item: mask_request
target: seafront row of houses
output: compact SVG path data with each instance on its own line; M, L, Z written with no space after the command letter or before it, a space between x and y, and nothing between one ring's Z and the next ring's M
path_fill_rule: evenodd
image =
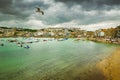
M57 38L61 37L59 38L64 37L72 37L72 38L76 37L81 34L82 34L83 30L82 30L79 28L46 28L37 30L29 29L18 28L14 28L0 27L0 37L55 37Z
M82 30L79 28L45 28L37 30L30 29L16 28L0 27L0 37L47 37L62 38L66 37L69 38L77 38L81 37L90 38L105 38L110 39L115 38L113 39L118 38L120 38L120 26L115 27L117 28L100 29L95 31L90 31Z

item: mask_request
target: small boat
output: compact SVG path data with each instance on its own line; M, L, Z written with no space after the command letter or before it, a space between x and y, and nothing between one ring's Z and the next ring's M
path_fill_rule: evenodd
M19 47L23 47L23 45L21 44L19 45L17 46Z
M81 39L76 39L73 41L79 41Z
M24 46L24 48L29 49L30 48L29 45L25 45L27 46Z
M56 40L60 41L64 41L64 39L62 38Z
M16 38L15 40L7 40L10 42L17 42Z
M64 40L68 40L68 38L64 38Z
M16 42L16 44L26 44L23 42Z
M27 39L26 39L22 42L28 43L32 43L39 42L39 39L29 38Z
M3 42L2 44L1 42L0 46L4 46Z
M46 41L48 40L44 40L42 41Z

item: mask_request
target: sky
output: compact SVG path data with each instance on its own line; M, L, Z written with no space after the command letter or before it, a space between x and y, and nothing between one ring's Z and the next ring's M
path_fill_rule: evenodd
M14 27L27 28L38 29L50 27L78 27L85 30L91 30L93 31L98 29L105 28L115 27L119 25L120 25L120 0L0 0L0 26ZM36 7L40 7L44 12L44 15L41 15L41 13L36 12Z

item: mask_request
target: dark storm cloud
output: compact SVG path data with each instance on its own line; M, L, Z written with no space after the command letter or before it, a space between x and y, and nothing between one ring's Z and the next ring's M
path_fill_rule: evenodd
M32 1L30 2L26 0L26 3L25 0L0 0L0 13L10 15L14 15L14 16L19 18L24 19L28 17L32 14L31 12L33 11L34 13L35 7L41 7L45 9L50 5L45 4L41 1Z
M42 1L33 1L29 2L25 1L27 2L23 1L19 1L21 2L17 1L13 4L15 4L15 6L23 8L33 8L34 6L34 8L38 6L41 7L48 8L50 6L46 4Z
M0 9L8 7L10 7L12 3L12 0L0 0Z
M72 6L78 4L76 5L80 5L84 8L83 9L87 10L91 10L100 9L98 10L102 9L101 10L107 9L105 10L109 10L113 8L113 6L120 6L120 0L54 0L57 2L62 2L66 4L68 6Z
M6 14L16 14L17 12L13 9L12 8L12 4L13 0L0 0L0 12Z
M15 4L13 5L16 9L16 11L17 9L20 14L17 15L17 17L24 18L24 19L28 17L35 12L37 6L38 7L39 7L43 9L46 9L50 6L48 4L44 4L44 2L39 0L40 1L32 1L30 2L26 0L26 2L24 1L19 1L21 2L17 1L13 3Z
M120 0L54 0L57 1L67 3L72 3L70 2L78 4L86 3L90 4L88 3L95 3L93 4L97 3L95 4L106 5L120 5Z
M12 24L18 26L23 26L30 25L27 27L33 26L33 27L35 26L39 28L41 25L42 27L45 26L55 25L59 24L74 23L77 25L84 25L95 24L100 22L109 21L120 20L119 15L120 17L120 1L118 0L0 0L0 25L8 25L8 26ZM45 13L45 15L41 15L41 14L35 12L36 10L35 6L36 7L40 7Z

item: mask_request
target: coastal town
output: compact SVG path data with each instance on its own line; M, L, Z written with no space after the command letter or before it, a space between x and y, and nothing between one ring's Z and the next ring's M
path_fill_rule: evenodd
M33 29L16 28L0 27L0 52L4 58L8 52L12 60L14 58L16 59L16 55L18 55L18 57L17 57L20 61L21 64L21 57L23 57L23 60L28 58L24 58L24 57L29 56L33 57L26 61L32 60L30 61L36 63L36 60L39 61L40 65L34 66L32 67L40 67L39 69L43 68L43 72L42 72L38 73L40 77L36 79L35 75L35 80L38 80L37 79L42 80L49 80L50 78L55 80L59 79L61 80L61 76L60 78L59 75L54 76L49 76L49 73L56 73L56 71L60 69L59 66L61 67L62 66L61 70L63 69L60 74L64 74L69 72L65 72L64 68L68 69L71 67L71 62L73 66L74 63L75 65L74 58L77 63L77 65L84 64L79 62L84 59L86 63L85 67L79 66L75 67L75 72L77 72L78 70L78 75L74 76L76 77L82 77L86 79L87 80L91 80L89 77L92 77L92 80L95 80L96 80L96 76L95 78L94 75L99 74L100 79L98 80L104 80L104 78L100 71L102 71L106 77L110 80L112 78L116 78L112 80L118 80L119 78L119 74L117 74L115 77L114 74L110 72L112 71L115 73L119 73L119 72L118 68L113 68L115 67L113 66L118 67L120 66L115 64L115 63L119 64L119 59L120 53L119 49L115 50L113 49L120 45L120 26L115 27L117 28L100 29L93 31L82 30L81 28L60 28L62 27L57 28L53 28ZM46 70L50 67L45 65L41 66L41 61L43 65L44 64L52 65L53 67L52 66L53 69L48 72ZM32 70L30 65L34 65L33 64L29 64L29 62L27 62L27 68L31 70ZM49 63L46 63L46 58L44 62L42 56L47 57L48 57L47 62ZM111 57L107 59L106 56L108 56L113 53L115 53ZM62 75L65 79L62 80L68 80L65 78L70 76ZM4 75L1 75L2 79L5 80ZM68 79L70 80L74 80L74 77L72 77ZM13 75L15 75L19 76L16 71ZM71 57L65 55L75 55ZM15 56L11 57L12 54L16 54ZM63 59L64 59L69 62L64 62ZM60 55L56 57L57 53L58 54ZM107 54L106 51L110 51ZM49 77L43 77L44 75ZM76 57L77 59L79 61L76 61ZM3 61L1 60L4 64L4 59ZM61 65L65 65L65 68L63 66ZM24 72L19 72L21 74ZM61 62L58 61L61 59ZM19 60L14 60L14 61L18 61ZM99 42L101 43L103 44L99 44ZM6 65L9 63L5 63ZM15 66L13 65L13 67L17 67ZM58 66L57 70L56 66ZM91 64L94 63L95 65ZM5 66L8 67L9 69L9 66ZM4 67L1 68L4 69ZM83 75L79 75L79 74L81 74ZM24 62L27 60L23 61ZM50 63L55 63L53 64ZM88 70L87 72L85 71ZM48 73L43 73L46 72ZM16 78L15 79L11 79L15 80Z
M120 26L115 27L117 28L100 29L99 29L95 31L89 31L83 30L80 28L64 28L60 27L54 28L50 27L52 28L35 29L30 29L18 28L14 27L16 28L0 27L0 37L2 38L15 37L13 38L18 37L30 37L45 38L85 38L89 40L101 42L115 43L120 44Z
M120 80L120 0L0 0L0 80Z

